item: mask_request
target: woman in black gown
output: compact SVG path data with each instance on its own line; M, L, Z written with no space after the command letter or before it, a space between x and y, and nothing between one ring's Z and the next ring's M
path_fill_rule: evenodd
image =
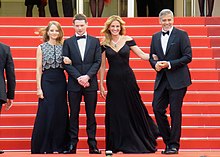
M125 30L124 26L125 22L118 16L114 15L108 18L102 31L100 32L106 35L102 43L103 52L102 55L102 64L100 70L100 92L101 96L105 98L105 91L103 83L104 81L105 65L106 57L108 61L109 67L106 78L107 89L106 104L106 115L105 119L106 131L106 150L112 150L114 154L118 152L129 153L153 153L157 150L156 147L156 139L159 133L157 127L152 119L149 115L147 110L143 102L142 102L135 76L129 64L130 49L141 58L145 60L149 60L149 55L143 52L136 44L134 40L130 37L125 35Z
M69 123L68 111L67 100L66 77L65 78L64 70L62 65L63 57L61 56L62 52L63 31L59 23L55 21L51 21L46 28L41 30L40 32L43 33L43 39L44 43L39 45L37 49L37 67L36 71L37 89L37 94L39 98L38 103L38 109L33 130L31 142L31 153L34 154L52 153L57 152L61 152L66 143L68 139L67 134ZM68 64L68 61L64 62Z

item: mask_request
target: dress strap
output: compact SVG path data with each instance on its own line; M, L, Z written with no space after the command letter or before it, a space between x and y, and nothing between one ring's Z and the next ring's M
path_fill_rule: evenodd
M126 41L126 43L129 47L137 45L135 44L137 43L133 40L128 40L130 41Z

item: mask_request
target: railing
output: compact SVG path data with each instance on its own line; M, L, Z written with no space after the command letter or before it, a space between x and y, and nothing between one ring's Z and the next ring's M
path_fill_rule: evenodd
M130 17L134 17L134 0L127 0L127 16ZM77 0L76 3L76 9L77 13L83 13L83 0ZM195 14L195 0L191 0L191 16L195 16L196 12ZM183 0L183 7L184 7L183 11L183 15L186 16L187 10L187 0ZM205 6L205 12L206 10L206 5ZM205 5L206 3L206 1L207 0L205 0ZM75 0L71 0L73 1Z
M126 0L128 1L127 4L128 5L127 10L127 16L130 17L134 17L134 0ZM79 13L83 13L83 0L77 0L76 3L76 12ZM74 0L72 0L73 5L74 4Z

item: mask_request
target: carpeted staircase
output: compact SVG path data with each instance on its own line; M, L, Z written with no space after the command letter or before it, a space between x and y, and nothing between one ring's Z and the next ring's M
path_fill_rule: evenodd
M195 18L191 17L183 18L175 18L175 26L188 32L191 41L193 52L193 60L189 65L192 77L193 84L189 88L186 96L184 100L183 111L183 119L181 143L181 150L200 150L204 149L209 150L220 149L220 18ZM15 98L13 106L8 112L3 111L0 120L0 148L4 150L13 151L30 151L30 140L37 107L36 84L36 62L36 48L41 42L41 37L34 33L39 29L47 24L51 20L55 20L60 22L65 32L65 38L72 36L74 32L71 18L0 18L0 41L11 46L11 50L14 58L17 84ZM152 34L160 30L161 26L158 23L158 18L123 18L126 22L126 30L127 34L133 37L138 45L148 54ZM155 71L151 68L149 63L140 59L131 52L130 64L134 71L141 91L142 99L150 113L154 117L151 106L153 91L153 87L155 76ZM98 103L96 112L97 124L97 138L99 149L105 149L105 129L104 125L105 107L104 99L98 97ZM84 104L82 102L80 116L80 140L78 146L79 149L88 149L87 142L86 127L86 118ZM88 33L100 38L100 31L105 22L106 18L88 18L89 24ZM163 149L164 145L160 137L158 140L158 149Z

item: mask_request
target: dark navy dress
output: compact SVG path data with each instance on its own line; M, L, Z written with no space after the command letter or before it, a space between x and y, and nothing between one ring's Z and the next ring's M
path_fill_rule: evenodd
M41 45L43 60L43 72L41 82L42 89L43 91L44 99L39 99L38 105L38 109L33 130L31 142L31 153L36 154L46 153L61 152L63 148L66 144L68 138L67 136L67 132L69 124L68 110L67 101L67 88L66 79L62 65L62 45L51 45L47 42Z

